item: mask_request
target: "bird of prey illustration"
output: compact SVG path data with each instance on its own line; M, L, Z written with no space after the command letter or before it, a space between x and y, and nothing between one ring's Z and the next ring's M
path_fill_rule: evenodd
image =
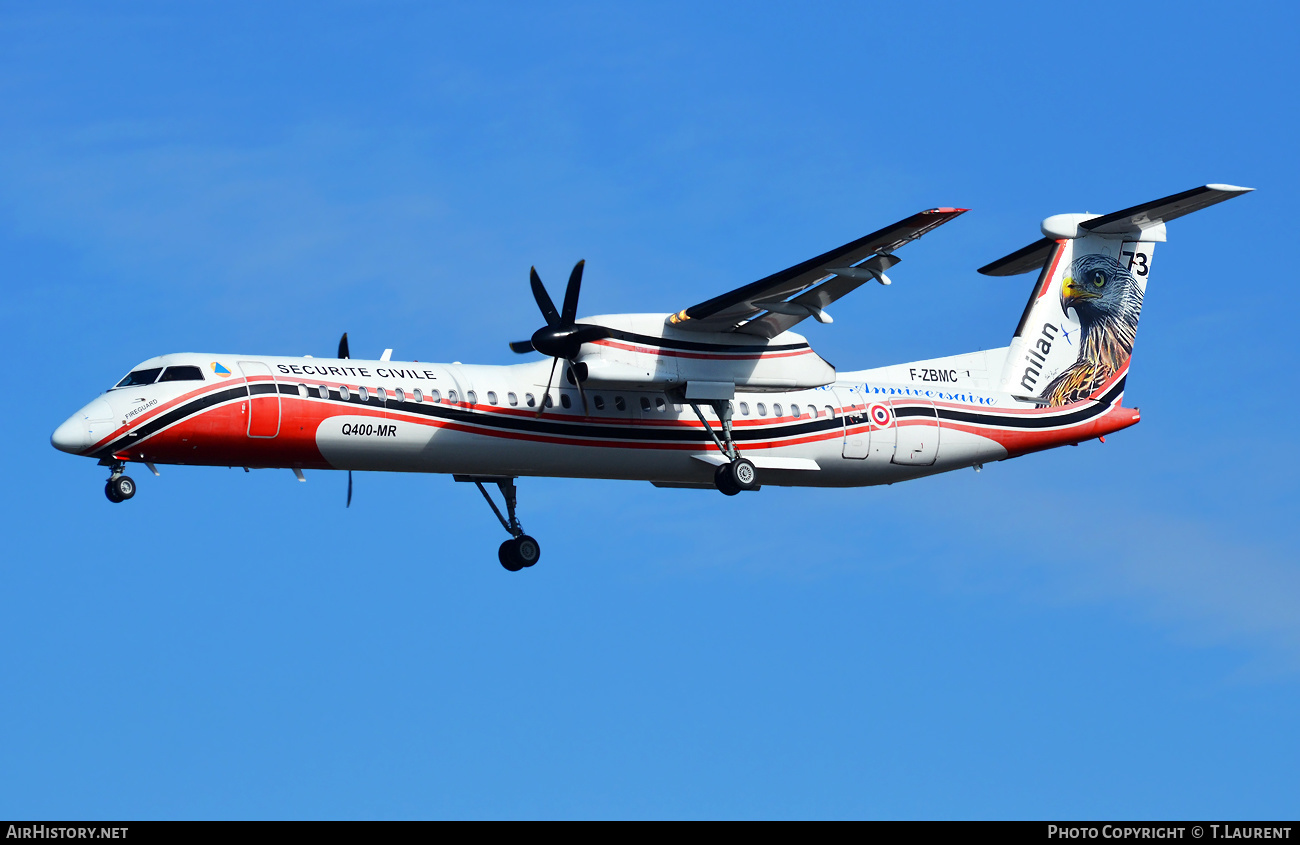
M1131 355L1144 294L1134 276L1115 259L1103 254L1087 254L1074 259L1061 287L1061 307L1066 313L1073 306L1079 319L1082 340L1078 360L1048 384L1041 401L1048 406L1059 406L1086 399L1122 367Z

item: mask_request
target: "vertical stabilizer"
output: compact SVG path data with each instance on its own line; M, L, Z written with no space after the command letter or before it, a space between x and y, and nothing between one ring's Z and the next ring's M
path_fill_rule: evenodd
M1043 239L979 270L988 275L1009 275L1042 269L1011 343L999 384L1001 390L1045 406L1061 406L1095 397L1126 377L1156 243L1165 241L1165 222L1251 190L1227 185L1210 185L1107 215L1063 214L1047 218L1042 225Z

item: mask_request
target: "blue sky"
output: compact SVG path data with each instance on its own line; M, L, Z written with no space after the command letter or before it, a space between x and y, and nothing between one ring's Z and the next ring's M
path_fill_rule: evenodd
M0 7L0 309L11 361L4 439L16 445L0 497L7 548L0 571L0 817L1214 817L1294 817L1300 786L1300 576L1291 421L1297 411L1288 233L1296 195L1293 7L1147 4L1135 11L1043 4L874 10L861 6L477 4L461 9L419 4L50 4ZM577 258L588 259L583 312L676 311L933 205L974 210L904 251L891 288L863 288L807 334L824 357L846 370L1006 345L1033 278L985 279L974 269L1036 238L1041 218L1062 211L1105 212L1210 181L1255 186L1258 192L1176 222L1156 254L1127 397L1144 422L1099 443L886 488L834 491L768 489L734 499L637 483L523 480L522 519L545 548L539 567L511 577L494 560L501 532L475 490L442 477L360 474L351 510L338 474L165 467L120 508L103 500L103 470L47 445L57 424L144 357L179 350L328 355L346 329L354 354L512 364L507 345L539 324L526 279L532 263L556 290Z

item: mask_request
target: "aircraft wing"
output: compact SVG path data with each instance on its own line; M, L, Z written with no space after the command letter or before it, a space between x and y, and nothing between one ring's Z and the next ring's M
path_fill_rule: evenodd
M686 309L674 315L670 321L679 329L720 332L732 331L772 338L810 316L828 319L820 310L898 262L891 252L962 214L967 209L935 208L917 214L794 266ZM835 270L849 271L837 274Z

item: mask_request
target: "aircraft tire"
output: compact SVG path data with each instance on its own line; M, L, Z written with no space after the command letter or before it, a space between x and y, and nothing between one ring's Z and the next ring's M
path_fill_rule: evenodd
M757 485L757 474L753 463L744 458L738 458L726 466L731 480L738 490L744 491L753 490Z
M516 572L523 568L523 563L517 561L514 549L516 540L512 539L503 542L499 548L498 558L501 564L507 571Z
M540 558L540 545L535 539L528 535L522 535L514 540L514 551L517 560L521 562L523 567L530 567L536 564Z
M740 487L736 483L732 477L730 470L730 464L722 464L717 467L715 471L714 478L715 485L724 495L731 496L737 495L740 491Z
M109 480L106 486L106 493L109 497L110 501L121 502L131 499L135 495L136 489L135 482L128 476L124 475L120 475Z

